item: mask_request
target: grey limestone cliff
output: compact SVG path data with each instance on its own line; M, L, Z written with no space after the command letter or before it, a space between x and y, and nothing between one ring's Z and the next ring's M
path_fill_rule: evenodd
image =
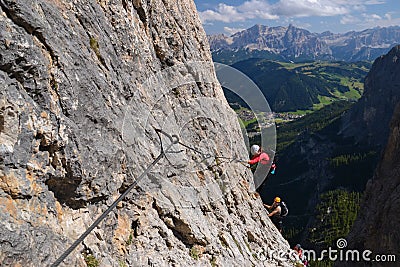
M400 100L400 92L399 88L400 82L400 66L399 62L400 58L400 46L394 46L387 54L376 59L370 71L365 79L365 87L363 95L345 116L343 116L343 125L341 131L345 136L353 136L357 143L364 142L382 149L386 144L389 133L391 117L397 104Z
M259 257L273 249L287 251L288 245L269 220L260 199L251 194L252 174L241 164L201 158L194 148L205 154L246 158L247 152L235 114L228 106L215 76L208 44L193 2L188 0L108 0L34 0L0 0L0 262L0 266L49 266L123 192L129 187L160 153L161 149L171 146L168 152L125 198L63 262L63 266L84 266L90 261L101 266L289 266L290 262L272 257ZM156 128L161 128L169 134L176 134L187 147L172 143L164 133L157 137Z
M346 261L338 263L337 266L399 266L400 254L399 243L400 245L400 237L399 233L400 225L400 220L398 215L400 211L400 178L399 174L400 170L399 154L400 150L400 124L399 85L398 78L400 71L399 45L390 51L387 55L383 56L374 63L374 66L367 78L367 82L377 90L381 92L386 91L386 93L381 93L381 97L385 97L386 104L374 105L374 109L370 108L369 113L366 106L363 105L365 117L379 118L383 121L390 121L390 127L386 126L379 127L375 132L379 131L382 136L387 143L379 163L372 179L368 181L361 205L361 211L348 237L349 241L348 249L357 249L361 253L367 250L371 251L371 255L367 255L367 260L363 259L359 263ZM368 119L365 120L366 125L364 129L369 129ZM375 101L383 102L384 100L375 99ZM389 131L383 130L387 127Z

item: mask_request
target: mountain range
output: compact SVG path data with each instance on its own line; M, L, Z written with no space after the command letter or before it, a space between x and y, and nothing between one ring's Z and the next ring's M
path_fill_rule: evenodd
M209 35L208 39L213 57L214 61L229 64L242 60L250 58L264 58L285 61L328 60L355 61L372 61L381 55L387 53L391 48L400 43L400 26L380 27L358 31L352 31L345 33L333 33L329 31L321 33L313 33L307 30L290 25L287 27L280 26L276 27L270 27L257 24L252 27L229 36L223 34Z

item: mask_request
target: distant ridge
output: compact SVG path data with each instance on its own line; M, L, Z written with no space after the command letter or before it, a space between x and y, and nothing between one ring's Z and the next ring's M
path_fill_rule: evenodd
M341 34L327 31L322 33L313 33L306 30L290 25L286 27L281 26L273 27L257 24L252 27L229 36L223 34L209 35L208 39L213 57L215 61L230 64L242 60L255 57L259 58L274 59L285 61L328 60L337 60L350 62L367 60L372 61L378 57L388 52L391 48L400 43L400 26L382 27L378 27L357 32L353 31Z

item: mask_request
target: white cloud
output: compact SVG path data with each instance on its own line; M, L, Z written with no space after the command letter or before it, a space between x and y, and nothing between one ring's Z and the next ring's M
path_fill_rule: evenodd
M376 14L370 14L368 15L369 19L376 20L381 20L382 18L382 17Z
M360 17L349 16L345 16L341 19L341 23L344 24L353 24L357 28L361 29L378 27L386 27L400 25L400 18L393 18L391 13L387 13L382 16L375 14L370 14L364 13L359 16Z
M240 21L244 21L248 19L260 18L265 19L278 19L279 16L271 13L271 7L266 1L262 0L249 0L251 1L246 1L242 4L238 6L233 6L222 3L218 4L215 10L207 10L199 13L201 19L203 23L209 21L235 22Z
M284 17L298 18L311 16L324 17L340 15L347 15L352 13L352 11L364 12L367 5L372 5L383 4L385 0L351 0L353 1L345 0L280 0L273 4L269 4L268 0L245 0L242 4L234 6L221 3L213 10L209 9L199 13L203 22L212 21L232 22L243 21L256 18L260 19L275 20Z
M370 1L366 1L365 4L368 5L372 5L383 4L387 3L383 0L368 0Z
M350 1L346 0L333 0L329 1L325 0L319 0L319 2L323 2L328 3L335 5L344 6L363 5L370 5L385 4L386 2L386 0L354 0Z
M383 19L382 17L376 14L370 14L364 13L360 15L362 16L355 16L347 15L342 17L340 21L341 24L350 24L359 25L365 28L365 25L372 25L373 27L378 26L378 25Z
M348 2L345 2L348 4L339 4L335 1L317 0L280 0L274 7L276 13L286 16L297 17L320 16L324 17L329 16L341 15L349 13Z
M224 31L230 35L232 35L238 32L245 30L244 28L238 28L224 27Z
M343 24L347 25L348 24L356 24L360 22L360 19L357 17L349 15L347 15L343 16L340 20L340 23Z
M202 12L200 12L200 17L203 23L209 21L218 21L227 22L242 21L246 20L244 16L238 13L236 7L227 5L222 3L220 4L219 4L215 11L211 10L207 10Z
M375 26L379 26L377 25L381 23L382 19L383 21L382 17L376 14L368 14L364 13L363 15L362 13L363 20L364 18L363 24L373 25Z

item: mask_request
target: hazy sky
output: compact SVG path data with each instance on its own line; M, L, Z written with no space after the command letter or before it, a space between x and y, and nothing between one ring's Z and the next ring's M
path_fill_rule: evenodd
M207 34L220 33L224 33L229 35L240 30L248 28L256 24L261 24L272 27L275 26L287 26L291 23L297 27L306 29L312 32L320 33L328 30L334 33L342 33L354 30L358 31L379 26L383 27L396 25L400 26L400 0L194 0Z

